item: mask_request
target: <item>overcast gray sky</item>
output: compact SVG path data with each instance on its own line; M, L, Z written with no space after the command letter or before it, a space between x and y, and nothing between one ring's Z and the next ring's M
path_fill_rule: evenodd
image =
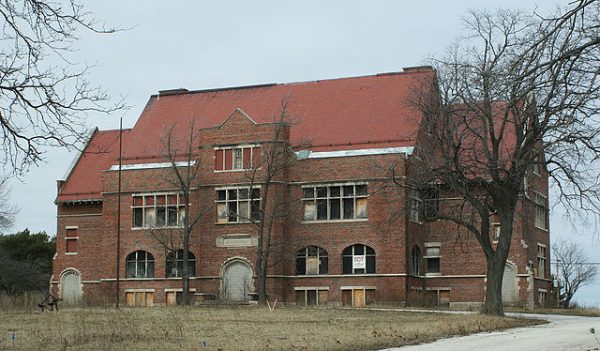
M314 80L399 71L402 67L421 65L426 58L441 52L462 30L461 17L470 9L505 7L520 8L544 12L555 8L558 4L565 6L569 1L470 0L466 1L280 1L85 1L87 9L109 25L133 28L113 35L82 33L73 56L77 61L98 64L92 71L91 80L105 88L113 97L126 96L126 103L133 107L123 114L125 128L134 125L150 95L164 89L183 87L193 89ZM75 155L63 149L54 149L47 152L47 162L32 170L19 182L12 182L12 198L20 209L13 232L27 227L33 231L45 231L53 236L56 232L56 209L53 201L56 195L56 179L62 179ZM552 239L570 236L584 244L592 261L600 262L599 237L591 226L572 226L555 210L551 216ZM600 307L600 281L587 288L576 295L575 300ZM88 126L103 129L118 129L120 114L109 117L91 117Z

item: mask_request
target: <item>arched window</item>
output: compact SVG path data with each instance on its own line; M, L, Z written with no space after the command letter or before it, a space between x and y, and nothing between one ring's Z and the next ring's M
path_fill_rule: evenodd
M127 256L126 261L126 278L154 278L154 259L152 254L148 252L140 250L132 253Z
M416 275L420 275L420 263L421 257L420 250L418 246L414 246L412 250L411 261L411 274Z
M166 271L167 277L183 277L183 250L182 250L173 251L168 254L166 260ZM188 268L189 276L195 276L195 266L196 260L195 256L192 252L188 252Z
M353 274L376 273L376 268L375 251L371 247L360 244L356 244L345 248L342 254L343 258L343 274Z
M297 251L296 260L296 274L301 275L309 275L328 274L328 261L327 252L325 249L315 246L308 246Z

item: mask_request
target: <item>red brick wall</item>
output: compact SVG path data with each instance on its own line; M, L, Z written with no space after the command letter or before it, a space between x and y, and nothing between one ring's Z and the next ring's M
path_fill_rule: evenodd
M289 211L286 218L278 218L273 228L273 245L269 269L268 294L282 302L295 302L294 287L329 287L329 302L341 303L341 286L376 286L376 299L380 302L403 303L412 287L427 289L450 288L450 299L454 302L482 302L484 295L485 260L477 242L471 234L453 224L441 222L419 224L408 221L406 212L407 200L405 189L394 185L389 180L391 167L395 167L395 175L407 174L407 163L404 155L378 155L298 160L276 178L270 190L271 194L280 194ZM192 233L190 250L196 257L196 279L191 279L191 286L199 292L219 296L223 265L232 258L241 258L254 266L256 247L236 248L217 247L217 238L229 234L257 234L257 227L252 224L217 224L215 203L216 187L232 185L250 185L249 172L214 172L214 147L220 145L268 142L272 137L273 125L255 124L237 112L222 126L200 130L198 135L201 143L197 157L201 167L197 189L192 193L190 218L202 213L202 218ZM117 208L117 172L108 170L105 174L102 204L58 204L57 257L54 263L54 281L58 282L61 272L68 267L78 268L84 281L84 295L113 295L116 262ZM179 288L180 279L167 279L165 269L166 249L156 239L156 235L168 233L167 229L132 229L132 193L176 191L171 170L167 168L122 171L121 218L121 292L134 288L155 288L155 303L165 303L164 288ZM368 220L324 222L303 222L302 185L353 182L368 183ZM537 242L546 243L549 254L548 232L533 228L533 205L525 199L517 210L520 219L515 222L510 259L518 268L518 274L527 274L527 262L537 256ZM424 255L426 242L441 242L441 272L444 277L413 277L408 275L411 249L417 244ZM372 247L376 254L376 273L372 275L342 275L342 250L352 244L363 244ZM307 245L317 245L327 250L329 271L327 276L296 276L296 252ZM155 279L135 280L125 278L126 255L137 250L144 250L153 254L155 263ZM79 238L77 255L65 255L65 226L78 226ZM531 186L547 194L546 177L531 181ZM528 299L527 278L522 277L520 294L522 302ZM257 171L255 179L263 179L265 166ZM262 153L268 152L268 144L261 144ZM536 280L536 286L547 286L547 282ZM425 273L425 260L421 259L421 273ZM142 160L126 160L133 164ZM158 158L151 162L165 162ZM102 283L87 284L91 280ZM289 129L283 133L289 137Z

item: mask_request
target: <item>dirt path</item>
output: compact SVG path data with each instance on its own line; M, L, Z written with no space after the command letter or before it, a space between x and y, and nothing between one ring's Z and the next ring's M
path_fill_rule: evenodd
M525 318L536 318L548 320L550 323L534 327L509 329L505 331L486 333L480 333L467 336L442 339L432 343L405 347L388 349L388 351L396 350L401 351L419 350L424 351L433 350L437 351L492 350L528 351L535 350L600 350L600 344L594 337L600 340L600 317L586 317L555 315L520 314L507 314L511 316L521 316ZM595 334L590 333L591 328L595 328Z

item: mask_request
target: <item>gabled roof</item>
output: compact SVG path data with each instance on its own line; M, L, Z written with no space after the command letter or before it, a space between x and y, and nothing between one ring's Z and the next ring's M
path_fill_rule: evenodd
M56 201L61 202L102 199L101 191L103 186L102 181L103 171L109 169L112 164L118 161L119 137L119 130L98 131L96 130L92 135L89 142L85 147L68 176L63 186L59 190ZM131 130L123 130L123 139Z
M158 162L162 161L161 140L167 130L176 125L174 138L181 138L187 134L186 129L194 118L195 127L201 129L221 126L238 110L252 122L258 124L271 122L276 118L283 98L288 100L288 113L292 118L291 141L293 146L310 145L309 150L316 152L386 148L401 148L414 146L422 114L410 102L411 94L423 84L433 82L435 73L432 69L419 67L397 73L285 84L275 84L194 91L182 89L163 91L157 95L152 95L134 128L124 132L123 145L123 164ZM72 201L102 198L102 172L118 162L118 130L95 132L58 195L57 201Z

